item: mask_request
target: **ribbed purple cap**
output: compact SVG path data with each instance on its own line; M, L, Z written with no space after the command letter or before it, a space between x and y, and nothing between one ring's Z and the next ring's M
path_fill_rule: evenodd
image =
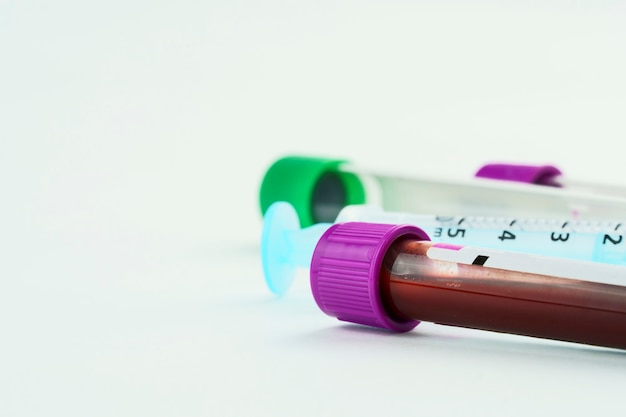
M562 174L560 170L554 166L550 165L524 165L502 164L486 164L478 170L475 176L478 177L527 183L539 185L544 185L555 186L554 178Z
M310 270L311 287L316 302L323 312L340 320L403 332L409 331L419 324L418 320L399 321L389 315L385 309L380 297L379 278L383 259L390 245L401 236L410 236L420 240L431 240L424 231L412 225L398 225L355 222L333 224L320 239L313 254Z

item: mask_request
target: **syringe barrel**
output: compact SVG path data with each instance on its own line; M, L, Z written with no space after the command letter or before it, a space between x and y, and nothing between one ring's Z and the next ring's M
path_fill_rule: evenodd
M626 265L626 241L624 237L623 220L580 221L564 218L556 219L468 216L440 216L402 212L383 211L380 207L368 205L351 205L343 208L339 214L336 222L360 221L395 224L410 224L417 225L429 235L432 240L469 245L477 247L489 248L581 260L593 261L621 265Z
M601 346L626 349L626 287L598 282L570 278L542 275L486 266L485 259L478 256L471 262L448 261L441 252L436 256L428 253L433 249L454 252L457 248L431 242L421 229L407 225L391 225L351 222L330 226L318 243L311 264L311 287L318 306L326 313L339 319L399 331L408 331L422 321ZM569 261L574 268L577 261Z

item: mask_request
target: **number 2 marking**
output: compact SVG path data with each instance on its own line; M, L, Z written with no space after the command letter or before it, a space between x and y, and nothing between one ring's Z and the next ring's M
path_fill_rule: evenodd
M605 234L603 240L603 245L607 244L607 241L611 242L612 244L616 245L622 242L623 238L622 234L614 238L607 234Z

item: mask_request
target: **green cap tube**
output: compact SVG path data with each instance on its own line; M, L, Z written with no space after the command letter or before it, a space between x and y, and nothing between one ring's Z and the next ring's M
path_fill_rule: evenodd
M347 205L356 204L364 204L367 200L364 186L360 179L354 173L341 171L340 166L348 161L337 159L320 158L304 156L286 156L273 163L267 171L263 179L260 190L260 207L263 215L272 204L279 201L289 202L296 210L302 227L324 222L333 222L341 209Z

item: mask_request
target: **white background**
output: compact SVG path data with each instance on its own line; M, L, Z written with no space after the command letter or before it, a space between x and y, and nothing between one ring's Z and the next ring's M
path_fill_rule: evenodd
M106 2L2 0L0 6L0 416L261 416L422 415L426 416L623 415L626 356L619 351L424 324L407 334L393 335L343 324L320 313L309 294L304 273L289 295L277 300L265 287L258 254L261 223L257 196L262 175L273 160L293 153L343 157L365 166L399 167L417 175L428 172L455 178L469 178L481 164L493 160L557 164L569 177L623 184L626 95L626 11L619 1L462 2L458 1L170 1L114 0Z

